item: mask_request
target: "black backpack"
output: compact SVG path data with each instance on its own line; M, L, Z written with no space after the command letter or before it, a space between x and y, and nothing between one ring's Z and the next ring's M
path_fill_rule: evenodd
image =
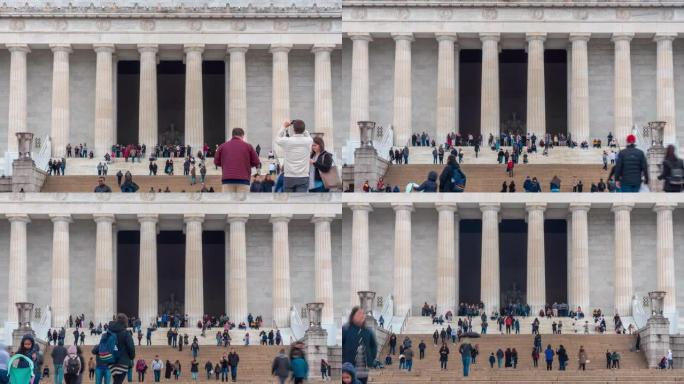
M78 357L67 357L66 372L64 372L68 375L76 376L79 374L80 370L80 361Z
M680 160L676 162L667 162L670 167L670 174L667 178L667 183L674 185L684 185L684 163Z

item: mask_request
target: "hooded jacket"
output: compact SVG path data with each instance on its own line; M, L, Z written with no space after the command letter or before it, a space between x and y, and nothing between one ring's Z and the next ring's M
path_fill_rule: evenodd
M342 373L348 373L351 377L351 384L361 384L361 382L357 379L356 374L356 370L354 366L350 363L347 362L342 365Z
M20 346L17 352L22 354L29 358L33 361L34 365L34 372L40 372L42 368L43 362L43 358L40 352L39 347L36 343L34 337L30 334L26 334L21 338ZM24 360L19 360L18 364L18 368L26 368L30 365ZM30 340L32 345L29 350L24 349L23 345L25 340Z
M640 186L642 181L642 174L644 177L644 183L648 185L648 166L646 158L643 152L632 144L630 144L618 154L615 169L615 175L616 181L618 181L625 185L634 186Z
M414 189L414 190L418 191L427 192L437 192L437 180L438 174L434 171L430 171L427 180L424 181L421 185Z
M118 358L115 364L129 367L133 367L133 361L135 358L135 344L132 335L126 330L126 325L112 320L109 324L108 331L116 335L117 339L117 346L119 350ZM97 344L92 351L93 354L98 355L99 351L99 347Z

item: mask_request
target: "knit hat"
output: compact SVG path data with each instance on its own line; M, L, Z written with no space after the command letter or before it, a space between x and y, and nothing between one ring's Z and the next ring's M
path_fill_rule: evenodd
M636 142L636 138L633 134L629 134L626 140L628 144L632 144Z
M77 354L77 349L75 345L70 345L68 348L68 354Z

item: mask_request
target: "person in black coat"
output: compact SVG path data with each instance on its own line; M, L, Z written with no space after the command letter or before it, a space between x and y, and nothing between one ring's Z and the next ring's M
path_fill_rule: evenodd
M437 180L438 174L434 171L430 171L426 180L419 186L414 189L415 191L430 192L437 192Z
M326 151L324 142L321 137L314 137L313 140L310 162L312 171L314 173L313 182L313 186L310 185L309 192L327 192L330 190L326 189L321 177L321 172L325 173L329 172L333 165L333 158L332 154Z
M627 138L627 147L619 152L616 163L614 173L616 181L619 185L621 192L638 192L642 182L642 175L644 184L648 184L649 180L648 166L646 158L643 151L635 147L636 137L630 134Z
M682 172L684 174L684 162L675 155L675 148L672 144L667 147L665 158L662 164L662 171L657 180L664 180L663 189L664 192L681 192L683 188Z
M129 367L133 367L133 362L135 358L135 344L131 333L127 330L128 318L125 314L121 314L116 315L116 320L109 323L108 331L116 335L117 340L118 356L116 362L109 366L113 384L121 384L126 379ZM96 345L91 352L95 355L99 355L99 345Z
M463 192L465 188L466 177L456 160L456 157L453 155L449 155L447 162L447 164L444 168L439 178L439 192ZM463 183L460 187L456 185L455 181L457 181L460 179ZM461 186L464 189L460 189Z

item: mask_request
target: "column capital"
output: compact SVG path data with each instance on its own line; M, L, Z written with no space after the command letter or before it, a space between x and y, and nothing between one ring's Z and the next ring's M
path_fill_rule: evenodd
M572 212L577 211L584 211L588 212L591 208L591 204L589 203L570 203L568 210Z
M569 37L569 41L571 42L578 41L582 41L587 42L589 41L591 37L591 33L587 33L573 32L575 33L570 33Z
M360 40L369 41L369 42L373 40L371 34L367 32L348 32L346 36L352 40Z
M314 215L311 220L312 223L325 222L333 222L331 221L335 218L335 214L314 214Z
M437 32L439 33L435 33L435 39L438 41L449 41L454 42L458 41L458 37L457 33L447 32Z
M102 53L100 52L107 53L111 53L115 52L115 46L116 45L112 44L100 43L102 44L93 44L93 50L97 53Z
M677 204L673 203L656 203L653 209L655 212L666 211L673 211L677 206Z
M479 36L481 42L490 41L500 42L500 33L492 32L488 32L484 33L480 33Z
M411 212L414 208L413 203L392 203L391 205L395 212L397 211L401 211L403 210Z
M613 203L611 209L613 212L624 211L630 211L634 208L634 203L620 202L616 203Z
M27 44L15 43L8 43L10 44L5 44L5 47L11 52L22 52L27 53L32 52Z
M138 44L137 46L139 53L151 52L152 53L157 53L160 47L156 44Z
M136 217L138 217L138 221L141 223L146 222L150 222L157 223L159 218L159 214L140 214Z
M51 50L53 53L58 52L72 53L72 49L71 44L65 44L62 43L58 44L50 44L49 46Z
M347 206L353 211L369 211L369 212L373 211L373 206L369 203L348 203Z
M184 215L183 219L185 223L193 222L197 222L201 223L204 222L205 215L203 214L188 214Z
M542 211L542 212L546 210L547 204L542 202L534 202L530 203L526 203L525 207L527 212L536 211Z
M530 42L531 41L540 41L544 42L547 38L547 34L544 32L531 32L526 34L526 41Z
M457 205L457 203L449 202L436 202L435 205L436 210L440 212L442 211L455 212L458 210Z
M290 214L272 214L270 217L269 221L272 223L276 223L283 222L287 223L292 219L292 215Z
M231 44L227 46L227 53L231 54L234 53L246 53L248 50L250 46L249 44Z
M115 219L115 215L113 214L108 214L105 213L101 214L94 214L93 216L93 220L97 223L103 222L107 223L114 223Z
M229 214L225 220L229 223L237 222L235 223L245 223L249 220L249 215L247 214Z
M336 47L336 45L332 44L314 44L311 50L312 53L325 52L332 52Z
M50 214L49 216L51 221L54 223L61 222L65 222L69 223L73 222L72 217L70 214Z
M629 42L633 39L634 35L634 33L620 32L616 33L612 33L611 41L615 42L620 41L625 41Z
M499 212L501 208L499 203L480 203L479 206L480 210L484 213L484 212L489 211Z
M205 48L205 44L198 44L194 43L192 44L185 44L183 48L185 53L194 52L203 53Z
M279 43L277 44L271 44L270 47L269 51L272 53L282 52L287 53L292 49L293 45L291 44L285 44Z
M657 42L660 41L673 41L678 36L677 33L659 32L658 31L655 35L653 40Z
M390 33L391 37L396 41L402 40L411 41L409 42L414 41L414 37L413 33Z
M15 213L13 214L7 214L6 217L10 222L21 222L30 223L30 218L28 214Z

